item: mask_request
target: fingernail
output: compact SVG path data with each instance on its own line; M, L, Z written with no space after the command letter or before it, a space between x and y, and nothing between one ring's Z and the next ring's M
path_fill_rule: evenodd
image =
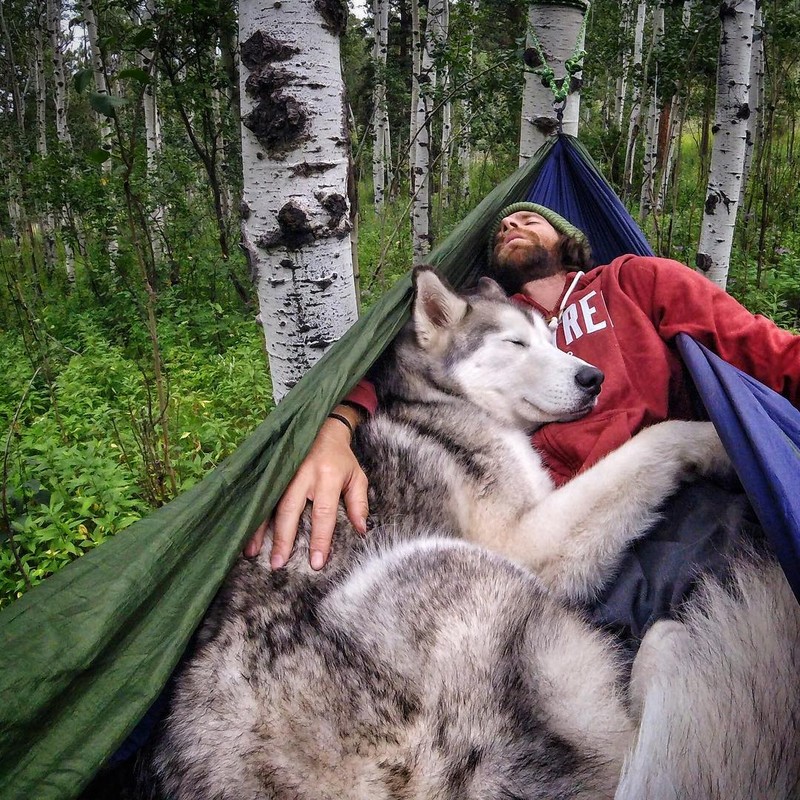
M282 568L285 564L285 559L281 555L277 554L273 554L270 561L271 569L276 570Z
M359 521L359 532L363 534L366 534L367 530L367 522L366 518L361 518Z
M320 551L314 550L311 554L311 563L312 569L317 570L321 570L325 563L325 558L324 554Z

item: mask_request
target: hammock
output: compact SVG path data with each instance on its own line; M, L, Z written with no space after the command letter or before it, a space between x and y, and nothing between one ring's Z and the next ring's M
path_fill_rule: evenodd
M75 797L128 736L162 690L215 593L252 530L271 511L308 450L329 409L357 382L403 325L411 300L410 278L404 278L346 334L302 380L245 443L201 483L48 579L0 614L3 668L0 674L0 798L52 800ZM585 230L601 263L623 252L651 253L642 235L583 148L571 137L561 136L545 144L536 157L487 196L431 255L429 260L456 286L468 285L483 271L489 225L503 207L522 198L545 203ZM781 502L777 520L764 518L796 593L800 572L796 510L788 504L800 500L790 489ZM741 466L738 433L727 434L722 435L744 479L751 471ZM713 418L720 399L711 389L708 400ZM791 441L800 442L800 427L795 412ZM725 375L725 364L713 366ZM769 476L760 483L775 486ZM791 476L788 466L778 471Z

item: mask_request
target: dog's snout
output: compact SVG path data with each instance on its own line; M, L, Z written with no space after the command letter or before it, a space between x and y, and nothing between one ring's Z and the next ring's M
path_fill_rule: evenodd
M592 395L597 395L600 391L602 383L604 379L604 374L601 370L589 365L587 365L580 368L575 375L575 380L579 387L586 392Z

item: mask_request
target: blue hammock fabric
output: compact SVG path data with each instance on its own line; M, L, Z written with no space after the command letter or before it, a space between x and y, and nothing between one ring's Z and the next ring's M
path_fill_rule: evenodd
M642 232L610 185L602 175L589 154L572 136L560 135L555 141L526 198L530 202L538 203L555 211L582 230L588 237L596 264L606 264L622 254L655 255Z
M757 515L785 572L796 597L800 599L800 494L798 490L798 468L800 464L800 413L783 397L740 370L727 363L685 334L678 336L678 348L710 417L718 432Z
M679 349L709 416L718 431L753 507L799 601L800 597L800 492L797 485L800 472L800 412L783 397L721 359L684 334L678 340ZM626 253L653 255L653 251L640 229L584 148L571 136L561 135L556 138L539 171L526 199L552 208L582 230L589 239L596 263L605 264Z

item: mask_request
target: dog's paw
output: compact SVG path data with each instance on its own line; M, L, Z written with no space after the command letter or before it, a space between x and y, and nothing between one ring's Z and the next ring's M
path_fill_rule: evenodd
M677 461L676 465L683 473L682 477L687 478L698 475L711 476L728 476L732 469L730 460L712 423L704 422L671 420L654 425L643 432L652 437L653 453L661 453L665 459L673 459Z
M732 465L723 445L712 423L708 422L697 422L695 423L686 423L692 426L690 433L691 439L688 444L688 466L692 472L706 476L728 476L732 470Z

